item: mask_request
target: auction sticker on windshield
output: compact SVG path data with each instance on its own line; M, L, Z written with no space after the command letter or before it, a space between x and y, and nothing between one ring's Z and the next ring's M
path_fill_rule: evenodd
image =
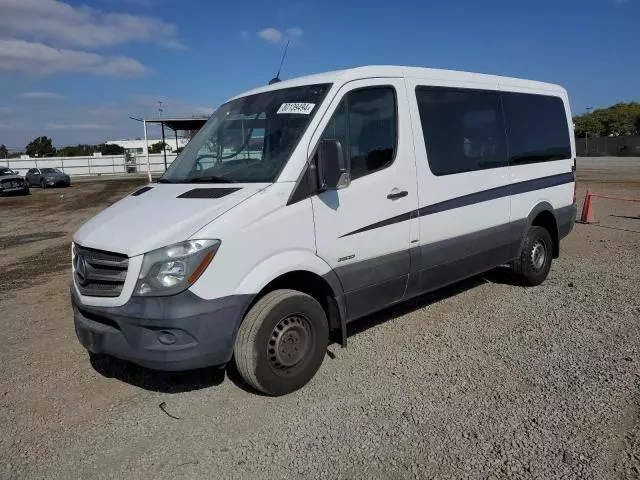
M283 103L277 112L277 114L298 114L309 115L312 111L315 106L315 103Z

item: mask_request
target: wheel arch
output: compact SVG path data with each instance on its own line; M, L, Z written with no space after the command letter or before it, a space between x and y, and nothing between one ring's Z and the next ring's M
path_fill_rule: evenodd
M527 218L527 224L521 240L521 248L525 241L528 229L532 226L540 226L548 230L553 240L553 258L558 258L559 254L559 240L558 223L553 206L548 202L544 201L537 204L530 212Z
M254 296L246 312L261 298L269 292L279 289L291 289L303 292L315 298L322 306L327 316L331 333L337 333L341 344L346 347L346 310L342 286L335 272L321 259L313 253L306 251L289 251L269 258L258 265L247 275L238 288L240 292L251 292Z

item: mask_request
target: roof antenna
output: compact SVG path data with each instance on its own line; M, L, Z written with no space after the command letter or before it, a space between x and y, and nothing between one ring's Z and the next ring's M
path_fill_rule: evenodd
M278 71L275 77L269 81L269 85L271 85L277 83L281 81L279 77L281 70L283 64L287 54L288 48L290 42L290 38L287 42L281 61Z

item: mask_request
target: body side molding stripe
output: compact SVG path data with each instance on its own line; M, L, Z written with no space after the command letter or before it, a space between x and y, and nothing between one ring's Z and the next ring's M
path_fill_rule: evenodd
M525 181L498 187L466 195L430 205L425 206L413 211L401 214L366 226L345 234L338 238L341 238L374 229L409 220L415 216L424 216L496 199L511 195L515 195L575 182L575 176L574 172L569 172Z

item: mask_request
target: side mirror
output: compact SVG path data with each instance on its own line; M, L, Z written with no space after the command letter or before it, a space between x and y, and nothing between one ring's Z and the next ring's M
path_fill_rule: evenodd
M317 152L317 166L319 191L332 190L336 190L346 188L350 183L350 175L348 162L346 161L342 146L339 140L335 139L325 139L320 142Z

